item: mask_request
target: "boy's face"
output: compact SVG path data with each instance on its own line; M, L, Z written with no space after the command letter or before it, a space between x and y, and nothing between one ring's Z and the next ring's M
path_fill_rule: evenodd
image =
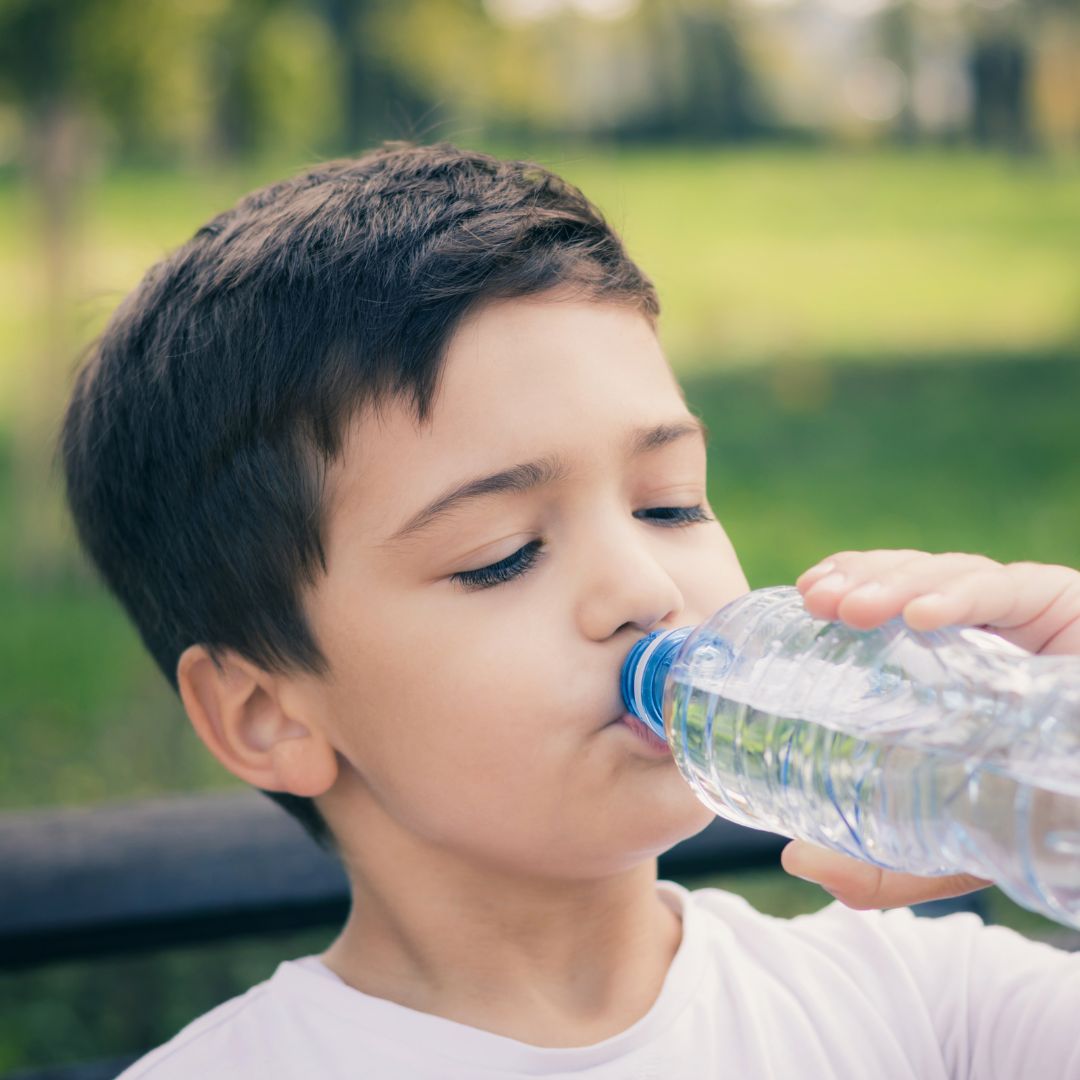
M461 325L451 341L430 425L420 430L405 405L358 417L328 486L327 575L308 599L308 613L332 670L315 697L319 726L338 752L342 772L319 805L346 851L375 825L475 863L530 875L584 877L625 870L703 828L713 817L682 779L670 754L657 754L620 722L619 669L632 644L651 630L697 623L749 588L730 542L707 504L704 438L695 430L629 455L630 433L674 424L696 426L646 318L620 306L555 299L549 296L489 303ZM459 503L405 538L393 536L423 508L463 482L557 455L564 466L558 477L528 490L490 492ZM498 584L469 588L453 576L508 560L511 569L539 548L534 566ZM700 507L711 520L672 525L673 508Z

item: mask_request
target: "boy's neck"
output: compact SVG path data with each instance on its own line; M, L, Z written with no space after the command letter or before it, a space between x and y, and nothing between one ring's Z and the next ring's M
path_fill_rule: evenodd
M405 859L381 867L379 873L353 871L353 909L343 931L320 958L352 988L408 1007L538 1046L563 1047L590 1045L623 1031L647 1013L658 996L682 937L681 920L656 893L656 859L619 875L597 880L536 882L478 872L443 857L427 864ZM404 863L411 863L407 877L401 876Z

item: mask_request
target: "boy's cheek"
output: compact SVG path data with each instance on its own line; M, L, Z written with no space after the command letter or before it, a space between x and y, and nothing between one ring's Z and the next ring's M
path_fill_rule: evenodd
M688 610L698 613L697 621L703 620L728 603L749 591L750 587L732 544L722 529L717 528L715 541L681 569L680 577Z

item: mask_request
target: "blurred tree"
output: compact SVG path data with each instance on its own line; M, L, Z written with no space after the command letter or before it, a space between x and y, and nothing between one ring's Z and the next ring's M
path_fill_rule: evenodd
M44 221L49 228L46 251L49 262L49 280L58 286L62 284L62 237L70 215L70 193L74 173L78 170L81 117L71 63L75 50L71 26L64 18L62 0L0 0L0 90L22 110L27 140L27 163L35 182L34 187L45 203Z
M341 51L341 92L342 114L340 134L344 147L358 147L365 133L369 74L362 49L357 41L359 16L369 5L368 0L320 0L324 16Z
M0 0L0 101L16 106L25 138L20 159L39 230L42 274L38 341L19 366L23 373L14 439L15 563L20 577L46 577L68 569L67 525L50 459L76 345L71 329L74 266L78 264L77 213L82 187L103 151L129 158L168 160L197 152L233 162L271 145L278 155L301 148L305 156L316 156L339 136L337 44L318 6L299 0L113 0Z
M318 5L340 53L339 94L341 117L337 141L343 151L355 152L368 143L381 137L408 137L414 133L414 125L433 105L409 71L388 52L380 31L387 17L393 19L396 6L381 0L318 0Z
M551 134L588 137L599 134L628 139L733 139L759 132L767 126L766 109L744 51L740 23L725 0L646 0L609 17L588 16L586 4L540 6L517 1L401 0L390 10L383 2L378 19L380 39L401 70L409 72L430 97L452 103L457 117L501 134Z
M218 0L162 0L152 5L133 0L0 0L0 96L21 111L25 141L21 158L40 236L40 317L33 322L41 337L22 363L22 393L14 431L15 563L19 577L46 577L67 570L70 553L59 487L51 470L53 447L76 345L71 331L73 268L77 263L77 212L82 187L104 147L128 154L180 149L200 135L203 45L220 12Z
M653 1L643 13L643 30L653 42L667 42L651 102L642 113L628 119L621 129L624 134L657 138L693 138L708 141L738 140L761 132L767 126L765 105L743 47L738 20L733 17L728 3L662 3Z
M281 7L282 0L233 0L221 9L209 39L210 81L215 91L212 97L213 129L212 144L218 158L233 161L250 156L258 144L257 118L261 111L258 97L257 52L258 33L268 17Z
M15 560L20 577L52 571L62 551L58 492L50 481L49 456L43 445L51 430L50 420L62 388L70 338L65 331L74 200L86 157L89 117L86 107L87 84L78 46L81 25L63 0L0 0L0 90L22 110L27 143L25 158L31 190L39 201L38 223L42 234L44 334L36 364L27 363L23 399L14 436L15 506L17 515ZM102 17L109 6L101 0L87 0L82 13Z
M444 138L471 139L482 130L506 130L550 120L554 86L540 39L546 36L547 24L496 25L480 0L369 0L362 19L356 20L365 39L364 52L394 74L396 88L404 93L398 116L406 131L419 136L422 126L437 127L447 118L436 115L446 105L452 106L454 129L441 131Z
M974 94L973 134L977 143L990 146L998 145L1017 154L1034 148L1029 102L1030 64L1030 49L1022 27L998 23L979 30L973 42L970 60L970 73Z
M888 8L882 15L878 29L882 54L896 63L905 76L906 82L900 110L893 122L891 134L899 142L906 144L915 142L918 135L911 90L913 83L916 49L913 5L910 0L904 0Z

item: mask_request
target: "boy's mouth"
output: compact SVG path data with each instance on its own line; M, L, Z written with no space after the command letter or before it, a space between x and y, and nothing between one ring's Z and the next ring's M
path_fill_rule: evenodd
M619 733L626 730L645 749L658 756L665 756L670 757L671 752L667 743L656 735L639 719L628 712L624 713L604 727Z

